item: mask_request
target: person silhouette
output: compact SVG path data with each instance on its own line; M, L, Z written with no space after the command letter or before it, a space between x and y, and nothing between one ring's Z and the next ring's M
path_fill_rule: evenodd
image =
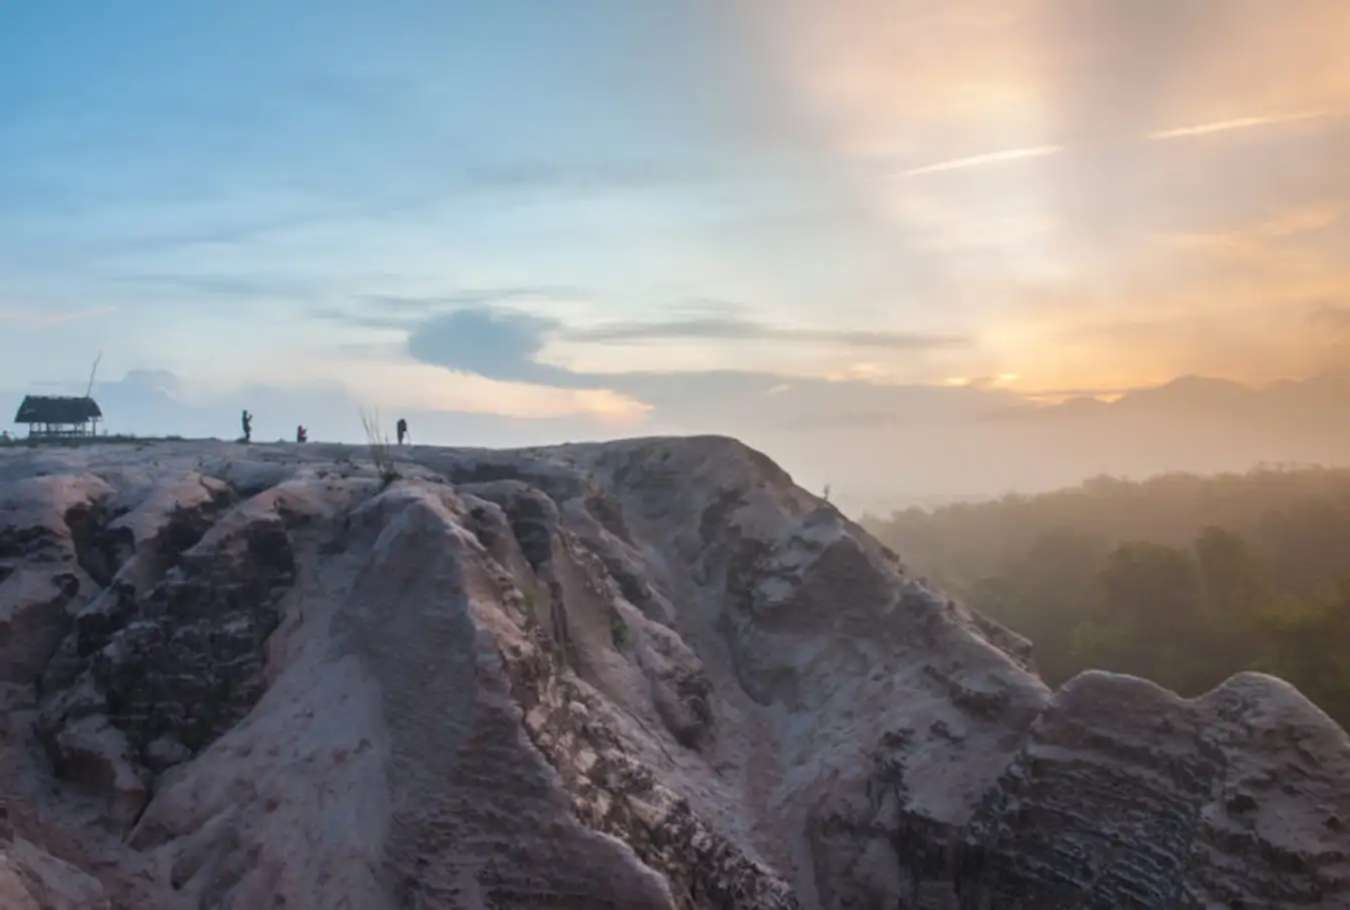
M303 425L299 425L297 428L296 440L297 444L303 444L308 442L307 430Z
M243 442L247 443L251 443L251 439L253 415L246 409L242 411L241 420L243 435Z
M396 426L398 446L399 444L401 446L405 444L405 440L408 435L408 425L406 419L399 418Z

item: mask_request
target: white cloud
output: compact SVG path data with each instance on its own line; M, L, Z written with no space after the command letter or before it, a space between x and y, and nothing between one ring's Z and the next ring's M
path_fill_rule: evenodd
M1156 140L1186 138L1236 130L1324 118L1330 115L1324 111L1305 111L1290 113L1229 119L1157 131L1149 134L1148 138Z
M1039 146L1009 149L949 160L904 171L904 176L911 177L935 173L1048 156L1062 151L1062 146L1054 145L1043 145Z

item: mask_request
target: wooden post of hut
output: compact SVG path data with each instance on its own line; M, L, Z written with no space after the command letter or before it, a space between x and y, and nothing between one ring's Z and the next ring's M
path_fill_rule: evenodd
M103 415L97 403L90 397L30 396L25 397L13 422L28 425L30 439L60 439L93 437L97 432L97 424Z

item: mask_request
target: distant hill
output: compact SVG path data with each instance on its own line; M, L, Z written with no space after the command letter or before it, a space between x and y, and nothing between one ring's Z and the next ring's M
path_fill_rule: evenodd
M1266 469L1209 477L1172 473L1138 483L1103 477L1061 491L925 509L913 508L863 522L875 535L902 554L914 571L929 576L972 606L1033 639L1040 667L1051 682L1059 682L1092 665L1147 676L1187 694L1197 694L1239 669L1267 670L1289 678L1344 725L1350 726L1350 675L1343 658L1350 650L1350 469ZM1195 403L1233 395L1265 403L1288 390L1245 391L1205 384L1160 394L1164 398Z
M1103 474L1138 479L1179 470L1205 474L1245 471L1263 464L1350 467L1350 372L1252 387L1222 379L1186 376L1159 386L1129 391L1113 402L1080 395L1049 406L970 389L970 395L987 395L984 410L968 406L965 415L945 421L915 419L901 409L874 425L874 438L865 442L859 433L849 437L850 445L879 445L885 452L835 472L858 485L858 491L836 484L853 512L882 511L944 496L951 500L987 498L1012 491L1039 492L1056 489L1084 477ZM829 442L818 440L807 444L823 449Z

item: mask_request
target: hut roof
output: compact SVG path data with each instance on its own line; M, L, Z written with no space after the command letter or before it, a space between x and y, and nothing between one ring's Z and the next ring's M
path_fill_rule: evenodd
M98 404L90 397L30 396L25 398L18 410L14 422L22 424L80 424L103 416Z

